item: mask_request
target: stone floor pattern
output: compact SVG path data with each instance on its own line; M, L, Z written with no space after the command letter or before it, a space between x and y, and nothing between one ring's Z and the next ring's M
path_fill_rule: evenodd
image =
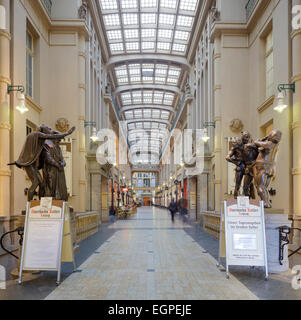
M232 275L228 281L223 273L216 266L217 261L189 235L182 229L193 228L178 218L173 224L166 210L155 208L140 208L133 218L126 220L118 220L109 227L117 231L103 244L82 264L78 267L79 271L69 276L62 284L46 297L47 300L102 299L118 300L173 299L193 300L198 299L259 299L250 290Z

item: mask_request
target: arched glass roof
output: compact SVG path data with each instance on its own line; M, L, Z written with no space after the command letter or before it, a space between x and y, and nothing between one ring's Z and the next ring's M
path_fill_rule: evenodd
M179 103L183 81L188 75L186 66L181 61L185 60L191 39L192 32L197 10L200 4L200 0L99 0L102 22L105 33L109 55L114 59L108 70L115 89L115 98L120 109L121 118L127 122L128 139L132 156L141 151L156 154L145 159L155 159L157 154L161 151L163 139L168 135L174 115ZM142 130L146 131L147 137L133 138L133 134ZM129 60L125 59L125 55L131 58Z

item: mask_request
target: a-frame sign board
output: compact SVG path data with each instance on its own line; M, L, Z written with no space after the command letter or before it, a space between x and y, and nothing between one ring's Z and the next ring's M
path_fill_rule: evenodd
M265 267L265 279L268 280L268 271L267 254L265 229L264 210L264 206L262 201L251 200L247 197L238 197L237 200L231 200L223 201L221 208L220 231L219 256L219 260L218 267L220 264L220 258L225 257L226 259L226 273L228 279L229 277L229 266L233 265L240 266L261 266Z
M42 197L41 201L32 201L27 203L25 224L23 241L20 265L19 280L20 285L22 282L22 274L23 270L38 271L57 271L57 284L60 284L61 270L61 266L62 262L72 262L75 270L76 268L74 257L73 238L70 220L70 212L68 202L53 200L50 198L43 199Z

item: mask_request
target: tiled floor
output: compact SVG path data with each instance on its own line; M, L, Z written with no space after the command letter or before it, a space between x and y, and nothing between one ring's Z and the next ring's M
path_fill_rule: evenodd
M72 263L66 263L62 265L62 282L60 286L56 286L56 272L43 272L35 279L31 281L25 281L19 286L15 280L6 281L6 290L0 290L0 300L21 299L110 299L114 300L123 299L217 299L290 299L301 300L301 289L293 290L291 284L292 274L276 275L270 275L269 281L265 281L263 271L259 268L252 269L248 267L230 267L231 276L229 280L225 279L225 273L218 270L216 264L218 249L218 241L202 231L199 223L189 222L177 214L174 224L170 221L170 217L166 210L155 208L141 208L135 216L130 219L102 224L98 233L80 243L80 251L75 257L79 272L72 274ZM17 260L8 256L1 256L0 265L5 267L8 280L10 271L16 267ZM290 265L301 264L296 257L290 260Z
M225 273L219 271L216 266L216 260L186 232L192 226L177 218L173 224L166 210L155 208L141 208L131 220L119 220L110 225L110 229L117 231L105 242L78 268L82 271L71 275L45 299L110 299L114 300L125 299L189 299L258 299L255 295L243 284L232 275L228 281L225 277Z

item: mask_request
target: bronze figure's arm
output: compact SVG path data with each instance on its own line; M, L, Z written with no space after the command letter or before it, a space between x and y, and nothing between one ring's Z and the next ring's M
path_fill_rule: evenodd
M65 133L57 134L46 134L41 132L37 133L39 134L39 138L46 139L62 139L67 136L73 133L75 129L75 127L72 127L70 130Z

